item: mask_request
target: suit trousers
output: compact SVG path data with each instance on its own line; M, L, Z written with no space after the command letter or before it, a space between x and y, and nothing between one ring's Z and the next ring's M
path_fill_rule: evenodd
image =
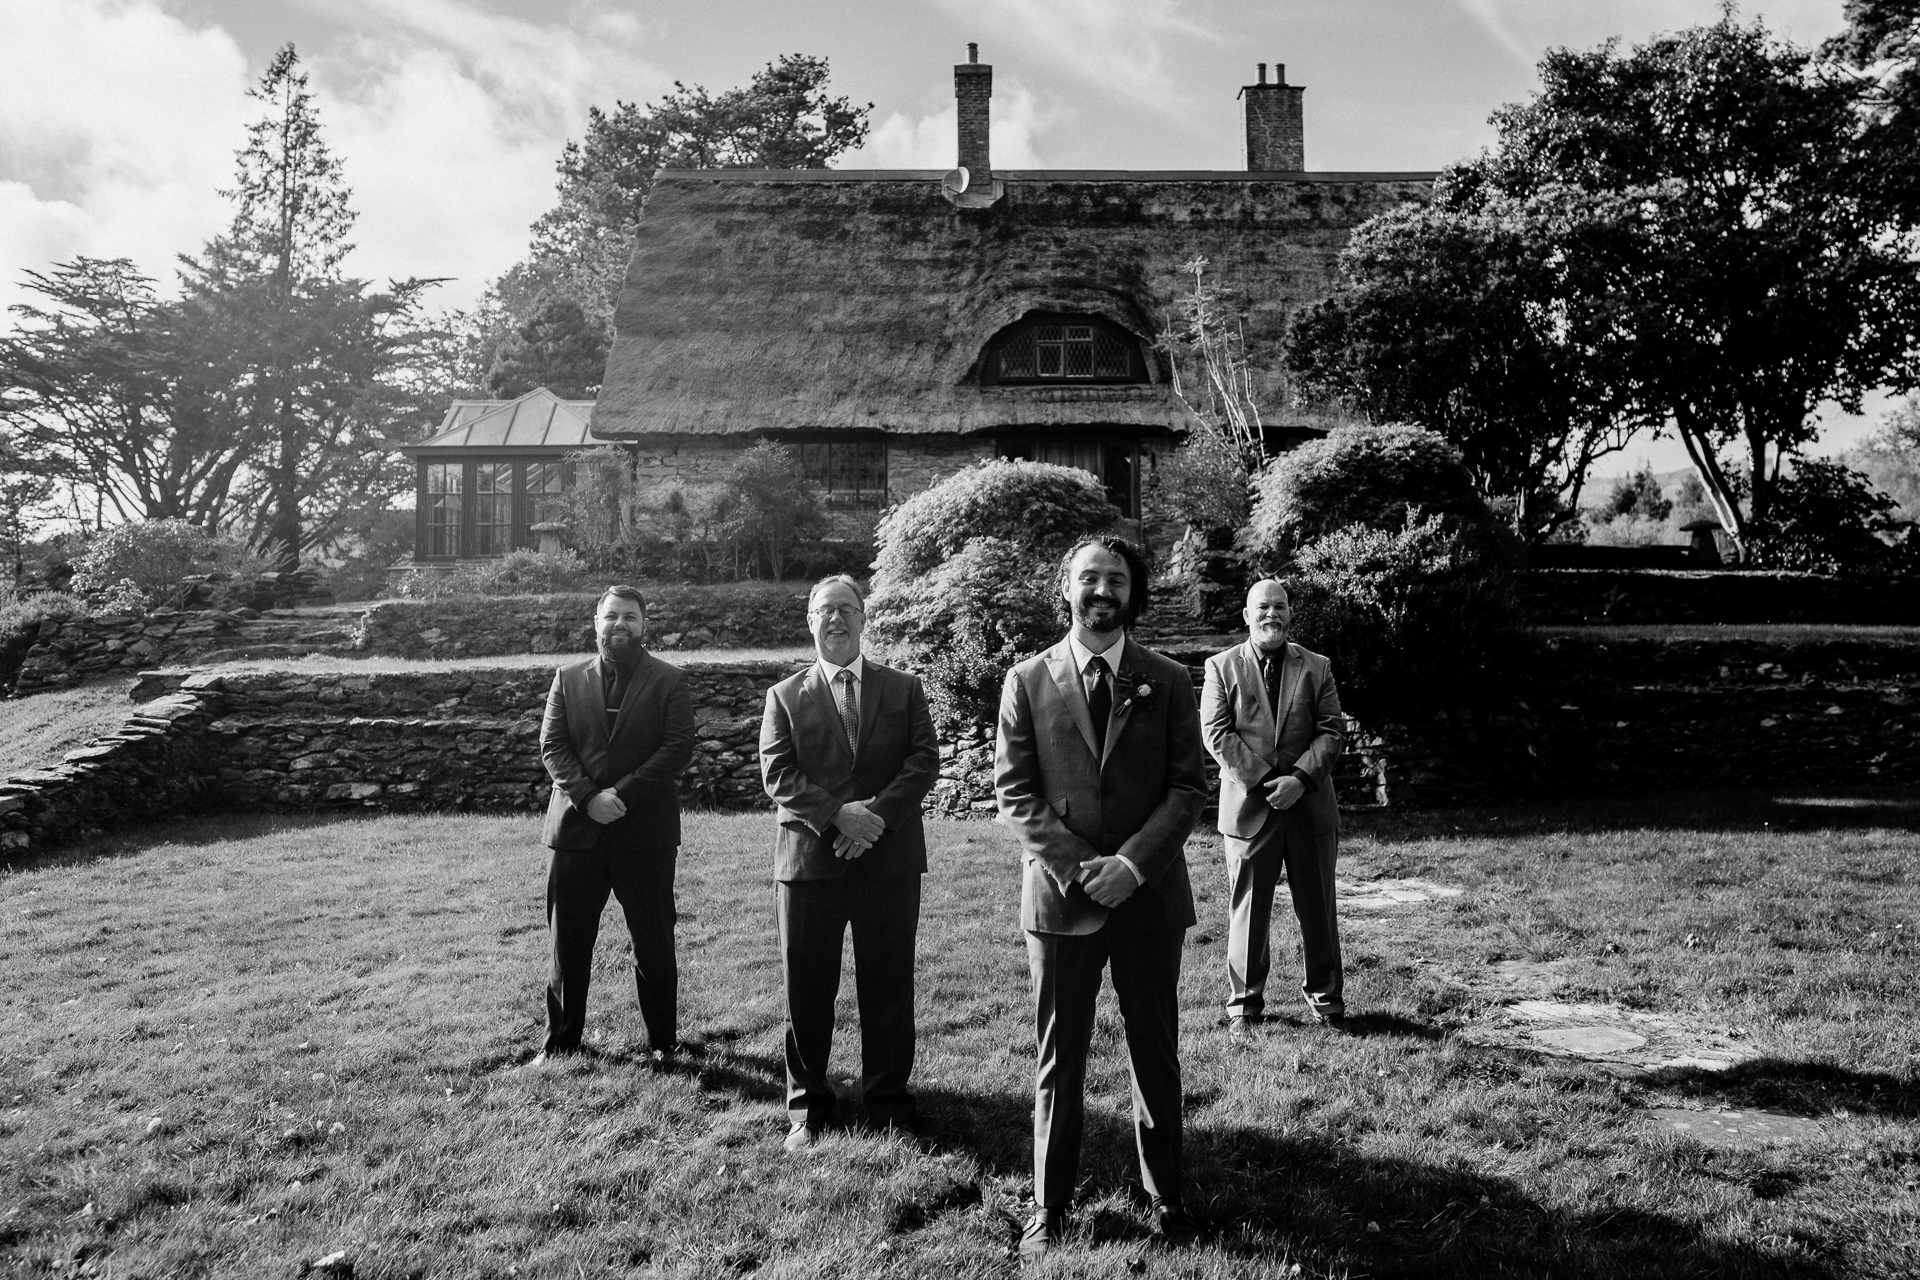
M1227 954L1230 1016L1260 1017L1265 1007L1265 988L1271 967L1271 915L1278 879L1284 871L1300 933L1304 972L1302 992L1315 1014L1338 1016L1344 1013L1342 963L1336 915L1335 877L1338 831L1314 835L1303 832L1287 812L1275 810L1250 840L1226 837L1227 869L1231 897Z
M547 1052L567 1052L578 1048L584 1031L594 949L602 914L610 893L620 902L632 942L639 1006L651 1049L665 1049L677 1041L677 966L674 944L676 910L673 886L677 849L609 849L605 839L593 849L552 849L547 886L547 915L551 946L551 964L547 995Z
M851 927L862 1052L862 1103L869 1117L879 1123L907 1124L914 1116L915 1102L907 1087L915 1056L915 949L921 897L921 875L871 876L854 871L834 879L777 881L776 905L788 1017L785 1056L790 1121L822 1128L835 1108L836 1098L828 1073L844 940Z
M1182 1093L1178 1046L1178 983L1185 929L1142 928L1137 909L1145 889L1113 911L1099 931L1085 935L1027 933L1037 1040L1037 1063L1034 1117L1034 1199L1037 1206L1064 1210L1072 1200L1084 1132L1086 1071L1102 971L1109 965L1124 1025L1130 1071L1135 1137L1143 1185L1152 1198L1179 1201L1182 1187Z

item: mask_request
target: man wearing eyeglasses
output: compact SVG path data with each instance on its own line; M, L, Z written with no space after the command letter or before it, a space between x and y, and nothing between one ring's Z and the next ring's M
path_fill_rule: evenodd
M768 690L760 741L764 789L777 806L774 848L777 916L789 1019L785 1045L790 1153L813 1147L837 1104L827 1072L844 937L851 927L862 1044L862 1106L876 1125L911 1127L916 1106L907 1085L914 1059L914 954L926 850L920 805L938 777L938 743L919 678L867 660L859 648L865 620L863 591L851 577L839 574L814 584L807 609L818 661Z

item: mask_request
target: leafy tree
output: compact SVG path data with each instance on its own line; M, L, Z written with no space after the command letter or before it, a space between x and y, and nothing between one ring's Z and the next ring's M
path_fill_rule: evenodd
M1338 284L1330 296L1301 314L1289 332L1286 355L1302 393L1347 402L1376 421L1412 422L1438 433L1457 449L1482 496L1505 511L1517 533L1542 541L1576 518L1581 490L1594 461L1623 447L1632 431L1620 422L1622 378L1605 340L1612 329L1611 284L1578 247L1609 235L1606 220L1588 199L1567 200L1561 193L1516 200L1492 191L1464 200L1444 187L1438 206L1406 206L1364 223L1341 253Z
M1920 396L1909 396L1894 407L1875 430L1855 447L1842 454L1838 460L1869 477L1876 488L1895 499L1908 519L1920 519Z
M1607 282L1612 332L1600 344L1623 372L1631 417L1677 430L1730 536L1744 545L1749 524L1766 524L1782 460L1815 438L1813 410L1828 398L1855 412L1865 390L1914 378L1920 299L1915 270L1916 210L1888 198L1887 167L1911 162L1882 152L1886 139L1868 126L1871 93L1865 80L1826 72L1809 53L1731 19L1655 39L1622 55L1612 42L1588 53L1557 49L1541 63L1542 90L1533 100L1497 112L1498 144L1489 154L1451 174L1446 193L1450 207L1469 211L1506 199L1586 200L1611 235L1575 238L1563 251L1581 259L1580 277ZM1750 477L1744 500L1731 476L1738 468ZM1727 449L1743 455L1741 468L1722 456Z
M1765 523L1753 526L1751 541L1754 562L1768 567L1829 573L1867 571L1882 567L1889 559L1889 543L1896 531L1893 499L1875 489L1868 477L1836 461L1796 459L1792 471L1780 478L1774 504Z
M857 106L827 91L830 72L827 58L790 53L755 74L748 85L714 94L676 82L673 91L647 106L617 101L612 112L591 108L584 138L568 142L559 161L558 204L534 223L531 257L508 271L492 288L491 323L497 342L555 293L574 299L592 323L609 329L615 300L631 249L632 235L650 191L654 172L662 168L822 168L866 139L871 104Z
M251 96L267 105L238 154L233 222L197 256L182 258L186 290L182 314L227 340L211 363L224 411L255 452L240 494L256 540L291 565L304 547L327 544L340 534L341 514L381 505L404 482L387 449L388 435L421 409L395 371L410 356L419 301L430 280L397 281L382 293L341 273L354 216L338 162L321 136L318 112L291 44L277 52Z
M1630 517L1654 521L1666 521L1673 511L1674 503L1666 497L1649 464L1644 464L1637 472L1616 481L1609 492L1603 510L1608 518Z
M579 303L568 296L549 296L498 350L489 377L489 391L497 398L510 399L542 386L565 399L592 399L603 377L608 347L605 329L590 322Z
M779 579L803 556L807 542L818 537L824 526L819 487L806 479L798 458L790 447L763 440L748 448L730 467L714 510L723 538L732 546L737 577L743 551L750 565L763 565L771 579Z

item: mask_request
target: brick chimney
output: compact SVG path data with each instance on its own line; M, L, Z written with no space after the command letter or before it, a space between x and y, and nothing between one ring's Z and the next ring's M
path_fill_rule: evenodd
M1267 64L1258 64L1258 82L1241 89L1246 151L1246 166L1249 171L1300 171L1305 169L1302 100L1305 86L1286 85L1284 64L1275 64L1273 84L1267 81Z
M956 65L954 69L958 120L958 164L969 171L970 188L986 187L992 175L989 140L989 110L992 88L992 66L978 62L978 43L968 43L968 63Z

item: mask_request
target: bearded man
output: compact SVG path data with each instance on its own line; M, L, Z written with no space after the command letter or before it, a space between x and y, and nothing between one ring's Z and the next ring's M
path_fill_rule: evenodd
M1125 630L1142 612L1148 587L1146 559L1130 542L1104 534L1080 542L1063 561L1060 591L1073 621L1066 639L1007 673L998 718L995 784L1000 819L1017 835L1024 851L1022 918L1030 966L1037 1042L1033 1214L1019 1243L1022 1259L1031 1262L1055 1248L1073 1194L1084 1127L1084 1082L1102 973L1109 965L1125 1029L1141 1178L1152 1205L1151 1230L1164 1243L1182 1243L1196 1233L1183 1202L1181 1078L1178 1050L1178 982L1185 932L1196 920L1183 849L1207 798L1198 712L1191 677L1183 666L1128 639Z
M541 758L553 784L542 837L550 853L546 899L551 948L546 1040L538 1061L580 1050L599 920L610 893L619 900L631 938L639 1003L651 1060L663 1064L678 1052L674 877L681 834L676 779L691 760L696 729L685 673L645 651L646 600L633 586L613 585L599 599L593 622L599 656L558 668L550 689L540 736Z

